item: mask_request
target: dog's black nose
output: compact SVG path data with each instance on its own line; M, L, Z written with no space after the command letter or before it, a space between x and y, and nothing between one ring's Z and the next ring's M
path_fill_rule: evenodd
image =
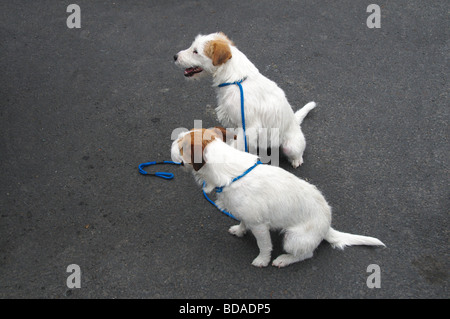
M175 62L176 60L177 62L178 56L176 53L173 57Z

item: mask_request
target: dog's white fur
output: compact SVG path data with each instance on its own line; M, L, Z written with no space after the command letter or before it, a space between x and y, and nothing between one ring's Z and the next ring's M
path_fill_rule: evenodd
M259 267L267 266L270 261L272 247L269 229L281 230L284 234L284 248L286 254L281 255L273 261L272 266L282 267L312 257L315 249L324 238L334 247L342 249L346 246L355 245L372 245L385 246L382 242L376 238L345 233L334 230L331 226L331 209L321 192L313 185L278 167L261 164L257 166L249 173L235 182L230 182L256 163L257 156L236 149L228 145L221 140L217 131L205 130L196 130L198 136L194 137L193 131L181 134L172 144L171 153L173 160L184 163L186 167L192 171L195 178L199 184L206 182L205 192L210 192L216 187L225 186L222 193L217 194L217 205L233 214L241 223L228 229L230 233L239 237L243 236L250 229L256 238L260 252L252 264ZM202 152L202 164L194 169L192 165L193 160L192 153L198 151Z
M216 110L218 118L222 125L229 128L242 128L241 112L240 89L235 85L218 88L219 83L233 82L245 79L242 83L244 94L245 118L249 149L276 147L282 146L283 153L288 157L294 169L303 163L303 154L306 146L306 142L300 126L305 116L316 106L316 102L310 102L294 113L292 108L287 99L284 92L277 84L261 74L252 62L222 33L215 33L207 35L198 35L188 49L181 51L174 57L177 65L186 68L185 75L190 75L190 78L198 78L205 74L212 74L213 84L216 88L218 106ZM277 139L272 139L267 129L279 128L279 135ZM242 129L237 138L238 143L237 147L243 150L243 134ZM195 68L197 73L188 73L187 69Z

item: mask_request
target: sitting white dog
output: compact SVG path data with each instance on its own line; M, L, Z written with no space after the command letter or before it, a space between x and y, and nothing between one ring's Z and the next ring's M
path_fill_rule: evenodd
M210 192L216 188L218 206L234 215L241 223L228 229L230 233L239 237L243 236L248 228L256 238L260 252L252 264L258 267L266 267L270 261L272 247L269 229L281 230L284 234L284 250L288 253L281 255L273 261L272 266L282 267L312 257L315 249L324 238L334 247L342 249L346 246L355 245L368 245L385 246L382 242L376 238L339 232L331 228L331 209L320 191L313 185L278 167L257 163L257 156L236 149L224 143L226 136L224 128L193 130L182 134L173 142L171 150L172 160L179 162L192 171L199 184L206 183L205 192Z
M218 105L216 109L218 118L222 125L228 128L242 128L241 105L241 97L240 90L236 85L218 86L224 83L231 83L242 80L241 84L244 92L245 124L249 149L282 147L283 152L288 158L294 169L303 163L303 154L306 146L306 142L300 126L305 116L316 106L315 102L308 103L301 109L294 113L282 89L274 82L262 75L255 66L234 44L224 33L214 33L207 35L198 35L190 48L179 52L174 57L175 63L185 69L184 75L189 78L197 78L206 73L212 75L213 84L216 88ZM243 149L244 135L242 129L238 134L238 148ZM275 128L279 130L275 140L266 130Z

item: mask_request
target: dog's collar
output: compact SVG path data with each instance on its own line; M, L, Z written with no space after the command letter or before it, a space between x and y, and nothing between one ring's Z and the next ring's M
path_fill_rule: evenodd
M249 168L242 174L237 177L236 177L232 180L230 184L240 179L246 175L254 169L257 165L262 164L262 163L259 159L253 166ZM222 186L220 187L216 187L215 189L216 193L220 193L224 190L222 189L226 186Z
M238 81L232 82L226 82L218 85L218 87L224 87L230 85L238 85L243 82L248 78L246 77Z

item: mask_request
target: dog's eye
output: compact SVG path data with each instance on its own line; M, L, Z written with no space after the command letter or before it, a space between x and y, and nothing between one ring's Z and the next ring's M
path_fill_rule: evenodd
M195 48L193 51L194 54L198 54L198 52Z

